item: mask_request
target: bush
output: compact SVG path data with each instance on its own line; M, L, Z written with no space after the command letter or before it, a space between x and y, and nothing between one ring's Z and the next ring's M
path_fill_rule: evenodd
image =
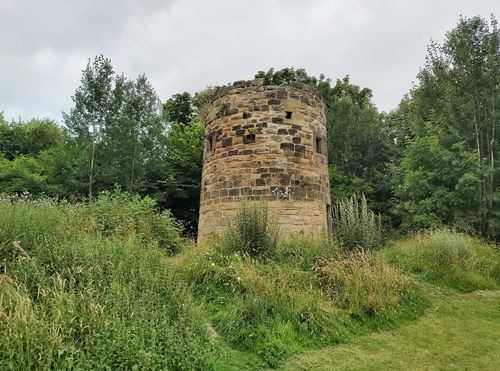
M313 239L303 236L299 236L295 239L283 242L277 247L276 260L277 262L304 270L309 271L313 270L320 262L333 259L339 257L340 253L340 247L330 238Z
M275 255L278 242L278 230L275 224L270 221L268 207L264 200L259 203L251 203L243 198L240 202L237 214L234 222L229 227L224 239L226 249L230 252L236 252L247 255L250 257L270 257Z
M376 217L372 211L368 207L366 199L363 194L360 202L354 196L344 200L339 200L333 209L333 231L335 239L340 243L344 250L350 251L359 247L366 249L375 249L380 247L383 243L383 238L380 217Z
M388 318L397 317L398 312L402 310L403 298L405 291L410 285L409 279L399 270L385 263L371 252L361 250L347 253L343 258L330 261L318 269L322 279L322 285L339 307L347 309L350 313L358 315L368 314L374 316L384 316Z
M500 289L500 255L492 246L463 234L444 229L419 234L404 241L399 242L390 248L381 251L390 262L399 266L407 271L418 275L427 281L447 286L466 292L478 289Z
M145 243L140 231L129 230L122 221L138 220L140 226L144 209L123 200L116 204L108 199L105 218L97 218L97 211L103 205L62 205L46 200L42 202L9 199L0 201L0 245L2 249L2 263L0 281L0 370L39 369L213 369L222 353L209 335L202 314L192 300L190 291L165 260L165 251L157 248L158 242ZM121 211L135 209L127 215L121 215Z

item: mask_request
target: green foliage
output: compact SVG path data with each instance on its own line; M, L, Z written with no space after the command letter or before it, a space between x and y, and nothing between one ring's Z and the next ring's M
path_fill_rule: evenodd
M188 92L181 93L175 94L170 98L163 104L163 117L167 122L172 123L182 123L187 124L191 122L194 117L195 112L193 106L193 99Z
M164 126L161 116L161 105L156 93L144 75L139 76L134 82L123 75L116 75L109 59L101 55L88 62L87 66L82 72L81 84L76 90L73 100L75 104L68 114L63 114L65 123L80 145L80 151L87 157L86 166L79 171L87 176L88 195L90 199L96 190L108 189L117 184L131 192L142 191L147 182L145 179L146 169L156 165L156 159L162 157L164 147L162 143Z
M204 126L202 122L191 122L187 124L177 123L172 124L165 140L166 154L153 166L149 167L147 176L148 182L145 192L155 199L161 206L173 210L175 216L183 221L188 232L195 233L198 219L201 176L203 156Z
M22 155L37 156L43 151L52 147L59 143L63 137L63 132L53 121L33 119L27 122L17 122L7 123L0 120L0 152L3 153L8 160L12 160L18 156Z
M498 132L499 128L498 114L500 106L500 92L498 88L500 79L500 43L496 20L492 17L491 24L479 17L461 18L457 26L447 34L443 44L431 43L425 65L418 75L419 82L394 113L389 116L388 123L392 128L398 149L393 168L397 210L405 228L415 228L446 224L468 230L473 229L491 238L498 238L498 166L496 166L499 146Z
M0 368L4 370L33 369L211 369L220 353L208 333L200 312L192 301L188 290L166 262L164 253L156 247L159 243L151 234L147 244L141 237L151 217L151 201L116 193L103 195L101 200L89 205L59 205L50 200L37 201L10 198L0 200L0 245L1 249L0 302ZM137 220L137 232L128 230L127 223Z
M260 258L273 257L276 253L279 235L279 231L269 216L269 208L263 199L259 204L249 202L248 200L242 199L239 204L237 214L234 220L228 229L225 239L226 249L231 253L239 253L254 258Z
M364 194L362 194L360 202L354 195L347 199L337 201L333 209L333 231L334 237L339 243L345 251L353 250L358 248L373 249L379 248L383 242L383 236L380 218L376 216L369 208Z
M390 262L399 266L407 271L415 274L430 282L451 287L466 292L478 289L498 289L500 285L500 255L495 249L485 243L462 234L444 229L418 235L414 238L399 242L389 249L383 250L384 255Z
M382 328L386 328L415 317L428 303L406 276L369 253L364 252L341 256L337 247L328 241L314 241L303 238L279 245L274 259L252 259L245 255L228 253L223 247L228 243L224 240L212 247L194 246L185 250L176 260L176 269L188 283L192 284L197 296L211 316L211 321L217 333L238 350L255 354L268 366L276 367L293 354L326 345L349 341L352 337Z
M347 254L342 258L329 261L320 268L322 283L335 301L340 307L348 309L350 313L362 316L367 313L376 316L386 316L390 318L397 317L399 311L404 310L404 293L410 288L409 278L400 271L386 263L369 251L358 250Z
M341 255L341 248L334 240L325 236L319 239L313 239L303 236L298 236L292 240L284 241L278 245L275 260L281 264L297 268L306 271L312 271L325 260L331 260L337 258Z

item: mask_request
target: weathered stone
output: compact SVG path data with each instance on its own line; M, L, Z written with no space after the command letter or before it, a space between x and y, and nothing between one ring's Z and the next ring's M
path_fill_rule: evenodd
M227 115L232 115L238 113L238 109L231 107L232 108L228 108L224 111L224 115L229 116Z
M324 106L320 96L309 86L295 82L285 86L265 86L260 80L238 82L234 85L218 89L208 109L205 132L206 136L203 164L199 227L199 242L203 243L211 233L222 234L230 221L236 216L240 196L244 195L252 202L265 197L271 216L276 218L285 239L291 238L301 231L306 234L318 236L327 226L327 207L330 203L327 157L314 151L314 134L326 138Z
M230 195L228 196L236 196L240 195L240 189L230 189L228 194Z
M280 144L280 148L284 150L294 150L294 144L292 143L285 142Z
M234 138L230 137L227 137L222 140L222 146L225 147L232 145L232 139Z
M256 138L255 135L256 134L248 134L243 137L243 143L246 144L254 143Z

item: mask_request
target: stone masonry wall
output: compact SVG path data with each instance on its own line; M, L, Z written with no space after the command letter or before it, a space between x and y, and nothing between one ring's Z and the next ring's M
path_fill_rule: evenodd
M278 86L264 86L262 78L257 80L235 82L232 86L220 88L210 106L206 124L198 241L203 244L211 235L222 234L236 214L241 196L253 200L267 199L270 214L279 224L282 237L289 239L296 233L302 232L309 235L318 235L327 228L327 213L330 207L330 197L328 173L324 104L321 98L313 88L300 83Z

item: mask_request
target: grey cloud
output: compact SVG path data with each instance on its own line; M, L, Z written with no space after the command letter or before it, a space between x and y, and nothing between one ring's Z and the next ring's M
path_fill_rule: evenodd
M341 1L317 0L307 1L267 0L245 1L241 0L143 1L67 1L62 0L44 1L1 0L0 5L0 111L4 111L7 118L20 116L24 118L48 116L60 121L60 112L71 108L71 95L79 84L80 74L88 59L100 53L110 58L116 70L132 78L144 72L156 88L161 98L166 99L172 94L186 90L194 92L208 86L252 77L256 70L291 66L303 67L314 75L322 73L334 79L349 74L354 83L371 88L374 92L374 100L380 109L386 111L395 108L410 86L424 60L427 45L431 38L440 39L457 23L459 15L488 17L490 13L499 13L498 1L411 1L365 0Z

